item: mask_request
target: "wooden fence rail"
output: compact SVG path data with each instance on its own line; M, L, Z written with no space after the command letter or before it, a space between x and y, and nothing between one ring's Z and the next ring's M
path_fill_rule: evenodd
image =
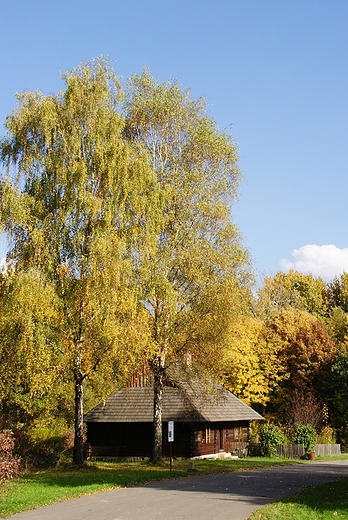
M277 456L282 458L299 459L303 457L304 457L305 453L304 445L302 444L287 444L285 445L277 446Z
M303 444L286 444L288 445L277 446L277 456L284 458L294 458L296 459L304 457L305 453ZM323 456L336 456L341 454L341 448L340 444L317 444L314 451L316 456L320 455Z
M304 458L306 454L303 444L285 444L277 447L277 456L281 458L298 459ZM340 444L317 444L315 447L315 455L326 456L337 456L341 454L341 448ZM261 456L261 448L260 444L256 444L250 443L246 453L250 456Z
M336 456L341 454L341 445L339 444L317 444L315 448L315 453L316 455L327 456Z

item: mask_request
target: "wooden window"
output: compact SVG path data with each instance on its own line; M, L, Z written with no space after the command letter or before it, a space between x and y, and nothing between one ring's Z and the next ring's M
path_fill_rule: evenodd
M206 429L205 432L205 443L208 444L212 442L213 442L213 438L212 431L211 429Z

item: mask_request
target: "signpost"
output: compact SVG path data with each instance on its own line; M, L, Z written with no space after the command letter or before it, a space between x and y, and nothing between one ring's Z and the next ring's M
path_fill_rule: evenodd
M172 420L168 421L168 441L170 449L170 471L172 471L172 444L174 441L174 422L175 421Z

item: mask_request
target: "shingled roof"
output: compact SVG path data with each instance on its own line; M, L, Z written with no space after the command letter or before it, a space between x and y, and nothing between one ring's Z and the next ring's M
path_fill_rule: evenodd
M162 421L174 420L178 422L208 422L261 420L264 418L220 385L214 385L214 389L208 393L197 392L193 387L187 387L165 386L163 396L163 406ZM84 421L87 423L91 422L136 423L145 423L153 421L153 387L141 387L123 388L85 415Z

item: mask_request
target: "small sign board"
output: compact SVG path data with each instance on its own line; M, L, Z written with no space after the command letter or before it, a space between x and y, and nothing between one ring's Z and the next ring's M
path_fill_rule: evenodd
M174 440L174 421L170 420L172 421L168 421L168 442L173 442Z

